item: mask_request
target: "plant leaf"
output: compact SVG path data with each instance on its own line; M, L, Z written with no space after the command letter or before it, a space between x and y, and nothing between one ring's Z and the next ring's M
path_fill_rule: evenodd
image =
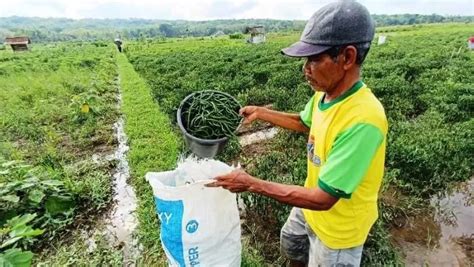
M69 209L73 208L74 204L74 202L71 198L62 196L51 196L46 200L45 207L47 211L47 212L53 215L56 214L68 211Z
M17 228L16 228L11 231L10 233L10 237L29 237L41 235L44 231L45 230L37 229L32 229L31 226L25 226Z
M18 161L12 160L14 161L9 161L2 164L1 166L5 168L9 167L17 163L19 163L19 161Z
M0 247L0 249L2 249L11 245L15 243L24 237L21 236L19 236L11 238L3 243Z
M28 182L24 181L18 188L18 190L22 190L30 188L35 186L36 184L37 186L37 182Z
M37 204L39 204L43 199L45 195L41 190L35 189L31 191L30 192L28 196L31 201Z
M19 249L10 249L5 251L5 253L1 254L0 255L0 266L11 267L30 267L33 256L33 253L29 251L22 251Z
M85 103L83 104L82 104L81 108L81 112L84 113L89 113L90 108L89 104Z
M40 182L44 185L53 186L60 186L64 184L62 181L56 180L45 180Z
M1 200L7 201L15 203L18 203L20 199L18 196L14 195L8 195L0 197Z
M36 214L25 214L23 215L14 217L7 222L7 225L14 229L23 225L25 225L31 221L36 217Z

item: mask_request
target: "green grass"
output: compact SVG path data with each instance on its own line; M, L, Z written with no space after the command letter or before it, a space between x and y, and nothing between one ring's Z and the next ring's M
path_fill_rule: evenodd
M0 200L0 224L13 216L36 212L37 216L32 223L34 227L47 230L43 234L22 247L37 252L63 237L68 228L76 223L89 224L97 218L97 214L102 211L110 204L112 197L111 171L115 162L97 164L91 160L93 153L102 156L113 152L116 141L113 132L113 124L117 118L117 109L116 100L117 88L113 81L117 75L113 48L109 46L98 47L93 43L76 43L70 44L38 45L31 51L23 53L14 53L10 51L0 51L0 162L17 161L31 166L3 171L0 175L0 183L28 183L26 179L33 174L40 180L57 180L60 186L44 188L35 187L36 191L25 187L12 190L6 194L19 196L20 201L16 203L5 203L4 199ZM72 208L68 203L61 212L52 211L51 206L53 199L58 204L58 197L66 197L75 204ZM38 197L36 202L31 201L27 194L34 194ZM89 106L89 113L80 110L85 103ZM59 196L52 196L51 190L58 192Z
M125 120L125 131L128 137L130 149L127 156L131 170L131 181L135 189L138 200L138 206L137 211L139 223L138 232L139 241L144 247L141 261L145 264L164 264L159 235L159 225L153 199L151 188L144 177L147 172L154 171L163 171L172 169L177 162L180 143L173 131L167 116L161 112L159 106L154 102L149 89L145 82L135 71L124 55L120 54L117 59L123 101L122 109Z
M45 267L76 266L112 266L116 267L123 266L123 259L121 251L114 248L110 247L106 236L97 233L90 236L84 234L74 233L73 243L63 242L58 242L50 249L51 251L49 255L39 258L35 264L37 266Z
M418 34L422 32L426 33L431 31L438 32L455 31L465 27L468 28L472 28L474 25L474 23L433 23L429 24L425 24L403 25L391 26L377 27L375 32L383 35L400 34Z

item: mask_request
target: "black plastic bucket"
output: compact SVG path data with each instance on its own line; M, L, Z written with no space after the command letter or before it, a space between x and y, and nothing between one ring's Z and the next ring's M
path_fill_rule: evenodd
M186 143L192 152L198 156L204 158L212 158L216 156L220 152L223 150L229 139L228 137L224 137L219 139L204 139L196 137L190 134L185 128L183 124L181 112L183 107L191 97L192 97L196 94L199 94L203 92L207 92L211 91L217 93L225 95L231 98L240 106L238 102L235 98L228 94L220 91L208 90L203 91L198 91L191 94L185 97L181 102L179 107L177 111L177 123L185 138ZM239 128L241 124L234 130L236 131ZM242 123L243 118L240 122Z

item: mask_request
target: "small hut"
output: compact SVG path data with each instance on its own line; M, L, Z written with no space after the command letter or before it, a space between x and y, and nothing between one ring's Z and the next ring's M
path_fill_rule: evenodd
M265 42L266 41L265 30L263 26L255 26L251 27L247 27L245 31L246 34L250 33L250 38L246 40L248 41L247 42L256 44Z
M386 42L387 38L387 36L383 35L379 35L378 38L378 43L376 44L380 45L384 44Z
M225 35L226 34L222 31L220 30L218 31L213 34L212 33L212 37L220 37Z
M27 51L28 49L28 44L31 44L31 40L27 37L26 36L23 36L19 37L7 37L5 40L5 45L9 45L13 48L11 49L16 52L21 51Z
M474 36L473 36L469 38L468 41L468 47L470 50L474 50Z

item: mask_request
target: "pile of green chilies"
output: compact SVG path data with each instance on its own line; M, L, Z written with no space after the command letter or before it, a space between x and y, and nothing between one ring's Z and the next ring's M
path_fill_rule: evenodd
M217 91L202 91L194 94L183 105L181 113L183 124L188 133L195 137L203 139L216 139L232 136L240 123L242 118L239 114L240 105L231 97Z

